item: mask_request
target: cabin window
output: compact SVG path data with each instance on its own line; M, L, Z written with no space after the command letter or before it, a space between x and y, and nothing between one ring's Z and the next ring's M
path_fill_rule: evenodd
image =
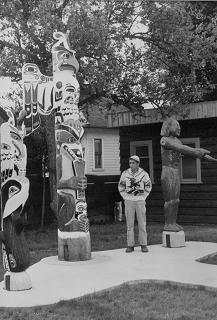
M134 141L130 142L130 155L135 155L139 156L140 160L140 167L147 171L150 176L152 183L154 183L153 164L153 159L152 142L151 140L148 140L144 141Z
M103 168L103 164L102 149L102 139L94 139L94 169L101 169Z
M182 155L180 159L180 177L181 183L201 183L201 163L200 159L191 157L187 155ZM200 147L200 139L198 138L188 138L184 139L180 139L180 140L184 145L188 145L189 147L198 148Z

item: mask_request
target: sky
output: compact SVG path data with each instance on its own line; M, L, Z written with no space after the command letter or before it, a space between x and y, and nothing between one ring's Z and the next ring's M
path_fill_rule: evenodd
M18 87L18 85L14 83L11 82L10 78L1 78L0 76L0 102L2 106L8 106L8 103L10 107L14 107L14 103L5 99L1 97L12 90L11 89Z
M8 92L10 89L11 87L12 89L15 84L11 83L11 82L10 78L6 77L7 78L1 78L0 76L0 97L4 94Z

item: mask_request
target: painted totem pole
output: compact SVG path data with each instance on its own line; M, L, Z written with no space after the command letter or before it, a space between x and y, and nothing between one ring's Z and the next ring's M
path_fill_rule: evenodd
M2 242L2 246L3 264L6 271L7 271L4 276L4 289L9 291L26 290L31 288L31 281L26 271L30 264L30 255L24 235L23 231L26 220L26 216L23 210L24 205L28 197L29 191L29 180L25 177L26 171L26 161L27 157L25 144L23 142L23 133L21 129L21 125L25 116L25 112L21 112L21 116L17 119L11 110L7 108L3 109L8 118L8 121L2 124L0 129L1 147L1 221L0 242Z
M85 175L85 165L84 156L80 140L84 131L79 118L79 111L78 106L80 91L79 85L76 76L79 66L74 54L76 54L70 48L68 42L68 36L56 31L54 38L59 41L52 47L53 65L53 81L55 90L54 105L56 112L56 124L55 128L56 148L57 187L58 199L58 254L59 260L67 260L71 261L86 260L91 259L91 254L89 228L89 222L87 216L87 206L85 196L85 190L87 186L87 181Z
M24 65L23 70L25 109L27 113L25 124L27 135L34 130L40 125L40 114L49 115L54 111L55 115L56 164L57 175L58 217L58 256L59 260L71 261L88 260L91 258L91 252L89 228L89 221L87 217L87 205L85 195L85 190L87 186L87 181L85 175L85 167L84 152L81 145L81 140L84 130L80 121L80 114L78 106L80 91L79 84L76 77L79 67L74 51L70 49L68 41L68 34L64 34L60 32L55 32L54 37L57 41L52 48L53 68L53 77L47 77L42 74L37 66L33 64L28 64Z

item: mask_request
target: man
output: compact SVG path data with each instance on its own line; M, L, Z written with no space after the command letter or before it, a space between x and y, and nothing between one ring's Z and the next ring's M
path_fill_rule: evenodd
M134 251L135 240L134 239L134 226L135 214L136 212L139 229L139 241L141 248L141 252L148 252L147 245L146 219L146 199L152 189L152 185L148 173L139 167L140 161L138 156L134 155L129 158L129 164L130 168L122 173L118 186L120 194L125 201L125 212L127 228L127 247L126 252L129 253Z
M193 148L183 144L178 138L180 135L181 129L178 121L171 117L165 120L164 120L161 131L161 135L162 137L160 142L161 146L162 169L161 182L164 199L164 212L165 222L164 231L178 232L184 229L176 223L177 219L179 203L180 191L179 163L179 161L181 154L186 155L203 160L215 162L217 160L208 155L211 152L202 148Z

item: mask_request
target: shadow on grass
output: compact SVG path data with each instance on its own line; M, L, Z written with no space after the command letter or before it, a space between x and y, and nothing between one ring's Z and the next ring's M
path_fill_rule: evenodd
M1 315L1 319L14 320L28 319L29 320L43 319L64 320L72 319L79 320L112 320L110 319L120 320L211 320L216 319L217 313L217 306L216 302L217 296L217 292L211 292L199 287L198 289L192 288L180 287L179 285L168 282L158 283L151 281L147 283L139 283L128 284L126 283L112 289L99 292L79 298L67 301L61 301L53 305L30 307L32 308L0 308Z
M217 252L216 252L212 254L210 254L197 260L198 262L208 264L217 265Z

